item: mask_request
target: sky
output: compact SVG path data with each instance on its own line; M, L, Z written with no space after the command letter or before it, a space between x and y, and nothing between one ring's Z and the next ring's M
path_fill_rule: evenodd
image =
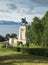
M46 12L47 10L48 12L48 0L0 0L0 20L13 21L17 22L21 22L21 18L27 17L26 18L28 22L32 22L33 18L36 16L40 18L42 18Z

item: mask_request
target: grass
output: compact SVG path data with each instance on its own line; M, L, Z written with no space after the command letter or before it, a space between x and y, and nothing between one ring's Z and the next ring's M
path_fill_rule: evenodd
M26 54L20 53L22 52L17 52L9 48L4 48L3 49L2 44L0 44L0 65L48 65L48 58L46 57L38 56Z

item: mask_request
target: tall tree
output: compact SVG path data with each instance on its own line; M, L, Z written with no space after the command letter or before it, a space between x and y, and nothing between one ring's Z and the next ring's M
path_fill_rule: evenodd
M43 32L43 26L40 19L38 17L34 17L33 21L30 28L30 41L33 43L40 44L41 43L41 39Z
M45 47L48 46L48 11L47 11L43 18L42 17L42 21L44 26L44 31L42 39L42 42Z

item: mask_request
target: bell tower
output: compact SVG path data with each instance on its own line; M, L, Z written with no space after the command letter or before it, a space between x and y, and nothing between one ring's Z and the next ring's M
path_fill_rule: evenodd
M22 18L21 27L20 25L19 32L19 40L24 44L26 44L27 40L26 34L27 30L27 25L26 18Z

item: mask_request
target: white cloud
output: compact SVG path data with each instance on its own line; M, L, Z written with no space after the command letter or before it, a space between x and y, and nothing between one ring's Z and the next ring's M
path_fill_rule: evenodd
M8 14L10 13L2 13L1 12L0 17L1 15L0 20L7 20L12 21L21 22L21 18L24 17L22 18L26 17L27 21L30 22L31 22L34 17L37 16L40 18L44 15L36 14L30 15L26 14L28 15L25 14L21 15L23 14L19 14L14 12L12 13Z
M37 0L37 2L34 0L35 1L31 0L0 0L0 20L10 20L17 21L21 21L22 16L23 17L26 17L27 19L27 21L31 22L34 16L37 16L41 18L48 9L48 7L46 7L46 3L44 6L45 0L44 1L43 5L40 1ZM47 3L47 0L46 1ZM39 2L40 2L40 3L39 4Z

